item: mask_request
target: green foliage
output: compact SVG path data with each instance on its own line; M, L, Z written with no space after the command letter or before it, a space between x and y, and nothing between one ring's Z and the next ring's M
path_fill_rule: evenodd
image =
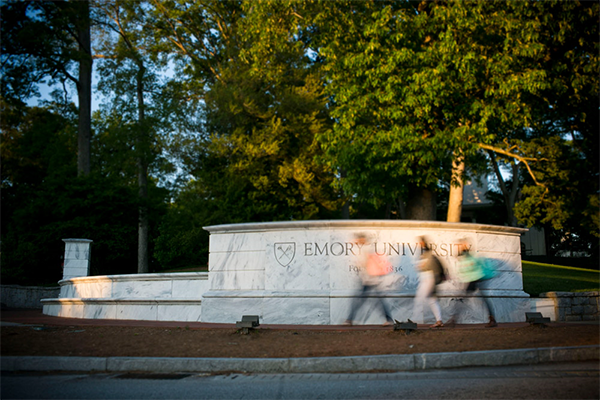
M180 75L186 79L171 84L199 107L191 112L191 124L184 118L176 118L177 123L188 135L173 142L183 169L190 179L175 196L161 227L155 255L165 268L205 265L207 261L208 235L201 227L214 224L331 217L339 204L331 185L333 176L329 169L317 163L315 158L321 151L313 136L330 125L318 64L309 58L308 39L300 13L301 3L283 2L195 2L182 7L175 3L163 4L156 22L160 37L176 44L167 51L176 51ZM201 93L205 103L195 103Z
M196 3L189 9L182 10L175 4L163 7L171 23L164 26L177 26L177 35L165 28L165 36L177 44L176 50L192 60L180 72L188 75L194 84L189 89L205 87L205 136L197 143L192 156L186 159L186 169L199 183L207 198L217 200L213 206L219 208L224 221L258 221L317 218L338 207L336 196L330 186L334 176L328 169L314 161L320 150L314 139L315 134L327 128L330 122L325 105L326 101L319 72L319 65L310 60L306 36L302 29L303 20L296 11L300 4L291 2L264 2L258 3L218 2L213 3ZM201 32L208 48L192 38ZM213 21L219 29L205 30L206 21ZM200 22L194 15L204 16Z
M154 255L163 269L186 268L204 266L208 265L208 232L204 230L203 226L210 225L214 221L219 221L219 217L213 213L217 211L214 202L207 201L201 192L201 187L194 183L190 183L187 187L181 190L178 195L170 205L167 212L160 225L160 235L157 240Z
M22 205L14 206L15 200L20 194L18 188L3 189L2 196L3 207L2 278L5 283L11 282L25 284L57 282L62 276L61 264L64 247L63 238L87 238L93 240L92 249L91 275L136 273L137 252L137 212L139 204L136 197L136 191L121 185L113 180L98 177L92 174L89 178L64 179L47 182L36 188L35 194L28 196L26 208ZM150 214L153 222L163 214L155 204ZM153 266L154 271L159 267Z
M63 238L85 238L93 240L91 274L135 273L136 269L136 257L138 210L137 189L125 184L120 179L93 174L88 177L76 177L76 130L74 126L74 115L62 110L62 116L52 109L8 107L5 103L1 125L2 131L1 155L3 160L2 179L2 279L4 283L36 284L57 282L62 276L61 264L64 251ZM150 190L148 204L151 223L155 225L164 212L165 191L154 187Z
M517 216L521 221L530 223L529 226L533 225L531 222L538 220L543 223L552 223L554 229L560 229L569 212L565 207L564 203L559 197L561 192L549 194L547 188L543 186L530 185L523 188L523 192L525 199L519 203L515 210ZM523 143L521 147L525 147L530 146L535 148L535 152L545 159L545 169L536 171L538 179L544 182L548 182L552 181L553 185L559 185L556 189L567 184L567 180L569 173L569 169L566 164L574 164L565 158L569 155L565 151L561 151L561 147L566 147L566 142L558 138L545 138L541 140L533 140L527 143ZM545 208L540 207L542 201L548 203ZM542 219L542 213L546 214Z
M451 161L465 158L467 175L486 173L487 161L481 148L495 151L500 163L518 162L520 195L515 212L522 223L549 227L552 251L575 249L597 254L600 228L598 189L599 56L597 2L531 1L495 2L469 1L429 2L383 1L185 1L91 2L101 90L107 100L95 115L91 178L74 180L77 141L74 106L28 109L18 101L33 95L40 80L75 81L75 65L89 55L82 54L76 40L78 2L2 2L2 93L8 100L2 103L3 277L24 281L61 257L63 237L84 235L94 240L94 273L133 272L139 207L150 211L151 249L155 257L153 269L206 265L208 237L202 226L236 222L336 218L345 202L354 218L399 217L404 204L413 204L419 193L436 191L440 200L451 186ZM148 198L138 192L138 177L149 175ZM503 223L496 210L487 214L491 223ZM159 78L167 65L175 67L175 75Z
M65 28L70 26L72 33L76 30L71 23L70 18L74 11L67 2L33 1L8 1L2 3L0 11L2 42L0 40L2 65L1 91L3 98L8 99L12 98L25 99L39 94L36 84L45 79L54 82L67 79L66 76L71 74L74 67L74 60L78 58L77 51L78 47L74 37L69 34L69 30Z
M600 103L599 99L600 79L600 63L597 20L600 9L598 3L576 2L543 2L538 5L542 10L540 35L545 47L541 64L546 71L551 85L542 92L536 115L537 119L532 125L527 142L519 145L523 150L524 155L537 159L531 166L539 184L527 181L522 193L527 196L516 205L515 212L520 221L530 226L538 224L554 229L550 246L553 251L568 250L598 254L598 239L600 232L598 199L599 185L599 139ZM551 14L561 18L549 18Z
M101 136L97 141L98 157L95 161L100 164L104 173L113 175L121 173L133 181L137 181L140 174L145 176L147 167L157 175L164 173L163 167L172 170L162 156L165 145L163 136L170 132L169 115L172 111L170 104L163 94L162 85L159 75L165 70L168 60L168 56L158 51L153 44L153 33L150 28L151 14L147 13L148 5L143 2L98 2L95 6L103 28L98 35L96 50L102 55L96 71L99 76L98 89L103 95L103 100L95 117L97 135Z
M479 141L486 143L494 138L487 125L494 119L506 125L522 126L530 116L530 107L520 99L522 92L535 92L544 87L543 74L526 62L536 53L535 24L519 18L513 8L521 7L491 2L424 2L419 4L404 2L348 2L323 3L324 11L317 16L316 23L321 27L320 52L324 58L328 92L332 98L332 115L338 122L331 131L319 136L330 163L338 166L346 172L344 187L364 198L409 195L413 187L436 188L440 181L450 182L450 162L457 156L467 157L472 168Z
M2 34L1 51L2 75L0 81L0 95L8 102L23 101L39 94L36 86L41 83L47 83L51 85L62 85L65 105L70 102L68 89L69 85L77 91L79 105L77 174L88 175L90 171L91 106L92 96L92 58L90 44L90 16L89 1L8 1L2 3L0 13ZM56 101L60 98L60 90L56 89L52 94Z
M585 291L600 291L600 271L581 268L568 267L559 265L544 264L535 262L523 261L523 279L524 291L533 296L537 296L541 293L553 291L578 292Z

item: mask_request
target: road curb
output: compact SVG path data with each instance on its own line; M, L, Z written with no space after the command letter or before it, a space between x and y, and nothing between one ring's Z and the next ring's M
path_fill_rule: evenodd
M71 357L49 356L3 356L0 360L2 372L30 371L67 371L90 372L131 372L135 371L168 373L183 372L208 373L236 372L253 373L322 373L345 372L394 371L409 371L466 367L519 365L558 362L589 361L600 360L600 345L589 346L538 348L464 352L428 353L401 355L351 356L343 357L287 358L198 358L152 357Z

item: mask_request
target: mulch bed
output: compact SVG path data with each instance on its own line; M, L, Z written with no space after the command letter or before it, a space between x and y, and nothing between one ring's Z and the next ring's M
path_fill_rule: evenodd
M551 323L547 325L522 325L518 327L470 328L463 326L459 329L448 328L436 329L419 329L408 334L404 331L390 329L356 329L358 327L333 329L272 329L260 327L245 334L234 328L223 328L211 329L182 327L114 326L90 326L86 325L58 326L3 326L1 330L1 355L81 356L184 357L241 357L245 358L268 357L278 358L371 355L447 352L594 345L600 344L600 329L598 325L560 324Z

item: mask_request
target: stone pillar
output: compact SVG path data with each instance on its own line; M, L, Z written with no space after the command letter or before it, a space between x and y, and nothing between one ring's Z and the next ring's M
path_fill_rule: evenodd
M91 250L91 243L94 241L87 239L62 239L65 243L65 248L63 272L63 279L71 279L71 278L88 276L89 274Z

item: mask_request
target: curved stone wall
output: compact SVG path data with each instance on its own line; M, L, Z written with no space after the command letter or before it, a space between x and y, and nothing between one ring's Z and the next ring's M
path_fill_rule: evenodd
M96 276L72 278L59 281L60 289L59 298L41 300L44 314L48 315L74 318L179 321L200 321L202 295L208 288L208 273L204 272L184 273L140 274Z
M483 295L491 299L498 322L524 321L531 308L528 294L523 293L520 250L520 236L525 229L489 225L419 221L351 221L337 220L333 221L304 221L236 224L205 227L210 233L209 273L142 274L80 277L60 281L60 298L42 300L45 314L66 317L235 323L244 315L258 315L263 324L340 324L346 319L350 305L360 287L356 257L360 251L353 242L355 233L361 232L371 236L373 249L388 258L393 269L380 296L391 306L393 317L401 322L410 317L417 322L433 322L433 316L426 304L422 315L412 315L413 301L418 282L416 267L420 252L416 237L426 235L450 275L450 280L439 287L438 293L445 321L456 304L460 305L460 323L485 323L487 316L480 297L466 297L462 295L461 284L452 279L456 273L456 254L458 239L467 238L472 244L472 253L492 259L498 275L486 283ZM383 316L372 296L367 299L354 321L365 324L383 323Z

